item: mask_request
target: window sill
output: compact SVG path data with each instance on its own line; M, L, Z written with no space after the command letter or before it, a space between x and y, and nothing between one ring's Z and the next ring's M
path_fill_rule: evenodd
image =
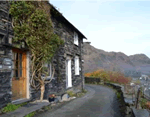
M69 86L71 87L66 87L67 90L71 89L73 86Z
M80 76L80 74L78 75L74 75L76 76Z
M75 46L79 47L80 46L74 43Z

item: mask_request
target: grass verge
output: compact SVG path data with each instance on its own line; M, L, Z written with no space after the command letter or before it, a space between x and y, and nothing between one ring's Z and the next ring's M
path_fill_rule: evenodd
M24 102L24 103L16 105L11 103L8 103L7 106L6 106L0 110L0 113L4 114L8 112L14 111L20 107L22 107L22 106L27 104L27 102Z
M72 91L67 91L67 94L71 97L80 97L86 94L87 92L87 90L83 89L81 92L75 93Z
M33 117L36 113L37 112L34 112L30 113L27 115L23 117Z

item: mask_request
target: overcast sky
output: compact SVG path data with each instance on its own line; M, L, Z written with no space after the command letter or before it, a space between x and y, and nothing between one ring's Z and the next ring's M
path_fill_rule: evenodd
M136 54L143 53L150 57L150 1L146 1L142 0L141 1L133 0L50 0L50 4L51 3L58 8L65 18L69 20L72 24L84 34L94 47L107 51L123 52L127 55L131 55Z

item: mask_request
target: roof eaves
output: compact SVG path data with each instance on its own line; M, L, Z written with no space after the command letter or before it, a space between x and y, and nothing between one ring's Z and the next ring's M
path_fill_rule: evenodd
M58 12L59 13L59 17L60 15L65 21L66 22L74 28L77 32L81 34L83 38L87 39L78 29L65 18L53 5L49 3L52 7L52 8Z

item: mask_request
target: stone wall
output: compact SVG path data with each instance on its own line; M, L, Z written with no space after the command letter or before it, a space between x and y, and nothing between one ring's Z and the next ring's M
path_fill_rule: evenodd
M4 1L0 1L0 108L4 106L8 103L11 102L11 86L12 70L12 53L10 45L11 43L10 35L13 35L9 32L13 32L12 31L8 25L7 24L8 21L10 21L10 17L8 17L8 4L5 0L5 3ZM8 29L10 30L7 30Z
M85 83L94 84L100 84L101 83L101 79L100 78L90 77L85 77L84 80L85 78Z
M60 17L56 17L52 15L52 22L54 30L54 33L60 36L61 39L64 40L65 44L59 47L59 48L54 57L53 62L55 70L55 72L54 79L50 82L52 83L46 84L45 89L44 99L47 99L49 94L54 93L57 95L61 95L67 91L69 89L66 89L66 59L67 55L71 56L72 77L72 89L75 90L81 90L82 84L83 70L83 62L82 64L83 56L83 37L78 33L79 42L79 46L75 45L74 42L74 29L70 26L65 23L58 18ZM75 63L74 59L77 54L79 57L79 65L81 69L80 70L80 75L75 75L75 67L74 63ZM32 98L37 99L39 99L40 95L40 91L37 92L33 91L32 92Z
M74 30L73 30L69 27L68 27L64 24L53 17L52 16L52 20L54 28L54 32L60 36L65 42L65 45L60 47L55 56L54 55L54 60L53 62L56 69L55 68L56 72L54 78L54 79L51 84L46 85L45 99L46 98L47 98L49 94L54 93L58 94L59 95L63 94L67 89L66 88L66 59L67 55L71 56L72 60L71 58L72 76L72 81L73 89L76 90L81 89L82 80L81 73L82 72L80 69L80 75L75 75L75 67L74 63L75 63L74 59L77 54L79 57L79 65L82 70L83 64L81 60L83 60L83 39L82 39L79 34L79 46L74 45ZM79 49L82 48L81 50Z
M73 86L72 89L76 90L81 89L82 84L83 70L82 71L83 63L82 64L83 56L83 38L78 31L79 42L79 46L74 45L74 29L73 27L62 22L57 18L52 16L52 21L54 28L54 32L60 36L65 42L65 45L61 46L60 47L56 53L54 57L53 62L55 69L55 73L54 78L51 83L47 84L46 83L44 98L47 99L49 94L54 93L58 94L59 95L63 94L67 90L66 87L66 59L67 55L71 56L72 60L71 59L72 66L71 64L72 70L72 82ZM7 44L2 44L1 41L8 42L12 41L10 40L12 39L8 40L10 41L2 40L1 36L6 35L7 33L7 31L4 29L7 27L3 26L3 28L2 29L1 22L0 23L0 69L0 108L5 105L9 102L11 102L11 94L12 96L11 88L12 82L11 84L12 76L12 65L3 65L4 61L3 63L3 58L9 58L12 62L12 50L11 45ZM32 88L30 84L29 90L30 94L30 99L34 100L40 98L40 90L36 91ZM75 70L74 62L75 64L74 59L76 55L78 55L80 64L79 65L81 69L80 71L80 75L74 75L75 73L74 68ZM6 6L7 13L8 11L8 5L6 1L4 2L1 1L0 4L3 7L0 7L1 10L2 9L4 10ZM1 14L0 12L0 20L3 18L7 19L6 15L3 11ZM8 32L8 35L10 35L11 38L12 36L12 28L11 26ZM31 65L31 57L29 54L29 65ZM31 77L32 73L30 69L29 77ZM4 67L2 67L6 69L1 69L1 65L5 66ZM5 38L8 39L9 37ZM3 24L6 25L5 23Z
M119 101L119 107L121 112L124 117L129 117L127 116L134 117L135 117L133 110L128 106L127 105L124 99L124 94L121 88L122 87L115 84L109 83L104 83L104 85L109 86L116 90L118 94L119 92L120 94L120 98L118 99Z

